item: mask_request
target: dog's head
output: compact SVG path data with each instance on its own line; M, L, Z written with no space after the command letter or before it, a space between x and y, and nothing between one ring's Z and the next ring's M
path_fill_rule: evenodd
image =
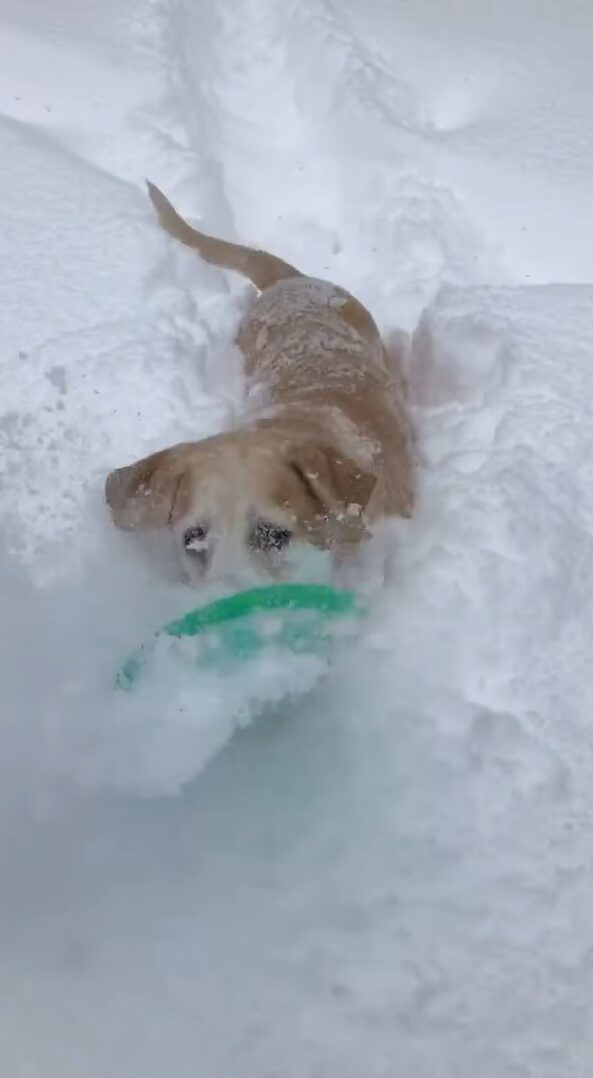
M377 477L343 454L337 446L301 437L295 439L277 432L243 431L224 434L195 443L185 443L159 452L110 474L106 483L106 497L116 526L126 529L171 528L179 540L189 578L195 582L208 574L234 570L246 555L275 573L281 572L291 548L301 541L328 550L339 549L368 537L364 516Z

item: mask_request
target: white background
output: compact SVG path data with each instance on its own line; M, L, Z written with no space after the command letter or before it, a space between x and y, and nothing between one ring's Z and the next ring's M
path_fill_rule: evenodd
M458 0L3 0L0 15L0 582L0 1072L8 1078L588 1078L593 1066L593 896L592 835L593 275L593 12L585 0L480 3ZM316 673L274 664L249 680L178 682L166 670L151 691L122 702L112 691L110 675L127 648L190 603L161 562L112 531L101 500L107 470L167 443L220 430L241 396L237 360L229 343L247 290L173 245L158 229L142 188L148 175L209 231L255 243L354 290L374 311L387 335L400 328L412 334L408 369L420 450L418 515L397 540L398 579L379 603L356 658L303 700L293 697Z

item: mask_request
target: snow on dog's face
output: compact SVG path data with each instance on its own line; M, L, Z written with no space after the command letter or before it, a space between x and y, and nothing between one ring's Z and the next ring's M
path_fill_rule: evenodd
M177 538L188 577L194 583L209 575L221 575L238 570L246 560L264 567L275 575L285 575L289 567L289 553L299 541L329 550L342 549L367 537L363 514L377 479L331 446L300 438L296 443L278 431L263 432L256 429L231 432L195 443L185 443L157 453L111 473L106 481L106 497L116 526L127 530L170 527Z

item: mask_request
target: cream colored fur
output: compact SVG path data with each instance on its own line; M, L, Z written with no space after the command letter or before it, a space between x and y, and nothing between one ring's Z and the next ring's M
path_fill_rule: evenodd
M338 286L302 275L298 270L270 254L210 237L189 226L154 184L147 187L164 230L212 264L242 273L260 290L239 326L237 340L243 354L249 396L264 401L257 415L248 414L242 427L204 440L176 445L111 473L106 481L106 498L116 525L125 529L171 527L179 535L191 578L197 579L210 570L224 570L247 553L279 572L288 546L301 540L340 553L369 536L380 519L412 514L413 484L409 431L398 361L388 356L372 316L355 298Z

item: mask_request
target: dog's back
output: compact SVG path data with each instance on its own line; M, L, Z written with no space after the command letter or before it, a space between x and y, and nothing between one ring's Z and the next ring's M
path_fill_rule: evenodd
M329 295L323 290L330 287L327 283L307 278L300 270L274 255L251 247L226 241L210 236L191 226L180 216L166 196L151 182L147 181L148 192L164 230L184 245L197 251L207 263L238 272L247 278L262 292L283 281L299 279L303 287L296 286L286 291L285 295L292 298L294 307L298 302L297 297L301 297L303 310L330 305L339 313L339 318L347 323L368 343L374 345L381 343L378 329L371 315L361 303L344 290L333 287L333 293Z

